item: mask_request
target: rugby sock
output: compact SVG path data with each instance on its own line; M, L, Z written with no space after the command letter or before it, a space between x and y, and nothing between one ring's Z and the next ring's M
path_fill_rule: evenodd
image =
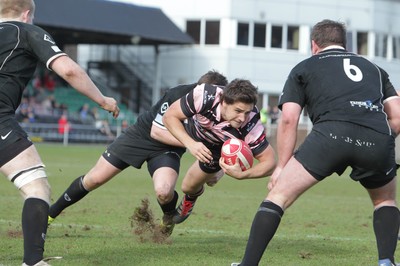
M177 202L179 197L177 192L175 191L174 190L174 195L172 200L169 202L165 204L161 204L158 200L158 202L164 214L165 213L173 213L171 212L175 211Z
M191 201L196 201L198 197L202 195L204 191L204 186L202 186L202 187L197 193L193 194L185 194L185 196L186 200Z
M384 206L375 210L373 214L373 224L377 245L378 250L379 260L386 259L390 259L394 265L394 255L396 248L398 239L398 235L400 223L400 213L398 208L393 206Z
M49 207L48 203L41 199L35 198L27 198L24 203L22 211L22 226L24 241L24 262L29 265L33 265L43 259L44 248L45 238L47 230L47 223Z
M272 202L268 201L263 201L260 206L256 214L252 224L248 241L244 257L240 265L243 266L257 266L268 244L273 237L280 223L282 216L284 212L282 208Z
M50 207L49 216L53 218L56 218L64 209L77 202L87 195L89 192L84 187L82 183L83 176L80 176L71 183L71 184L59 199Z

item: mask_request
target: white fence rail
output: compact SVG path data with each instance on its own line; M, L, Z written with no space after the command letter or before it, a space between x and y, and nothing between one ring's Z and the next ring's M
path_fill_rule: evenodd
M64 133L59 133L59 124L37 123L20 123L21 127L27 132L31 140L35 142L55 142L62 143L67 146L70 143L109 143L114 140L115 137L107 136L94 126L90 125L71 124L69 130L64 130ZM121 127L112 127L111 129L114 135L115 136L119 135L121 131Z

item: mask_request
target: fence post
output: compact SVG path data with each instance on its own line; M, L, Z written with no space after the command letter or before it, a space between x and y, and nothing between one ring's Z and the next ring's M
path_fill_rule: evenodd
M65 124L64 127L63 141L63 145L66 146L68 146L69 130L69 125L67 124Z

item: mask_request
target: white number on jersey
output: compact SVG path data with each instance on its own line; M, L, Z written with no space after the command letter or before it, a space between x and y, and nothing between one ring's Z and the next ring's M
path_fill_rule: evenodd
M363 75L362 72L357 66L353 65L350 64L350 60L349 58L345 58L344 60L343 58L343 66L345 73L352 81L357 82L361 81L363 79Z

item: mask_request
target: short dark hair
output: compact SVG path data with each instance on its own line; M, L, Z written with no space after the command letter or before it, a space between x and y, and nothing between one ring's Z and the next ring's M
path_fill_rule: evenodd
M312 30L311 34L311 38L320 48L324 48L330 45L339 45L346 48L346 28L344 23L339 22L331 20L325 19L315 25Z
M234 79L225 87L222 95L221 96L221 100L228 104L233 104L237 102L256 105L258 98L258 90L249 80L241 79Z
M222 74L215 70L210 70L202 76L200 78L197 83L199 85L204 83L209 84L217 85L222 86L226 86L228 83L227 78Z

